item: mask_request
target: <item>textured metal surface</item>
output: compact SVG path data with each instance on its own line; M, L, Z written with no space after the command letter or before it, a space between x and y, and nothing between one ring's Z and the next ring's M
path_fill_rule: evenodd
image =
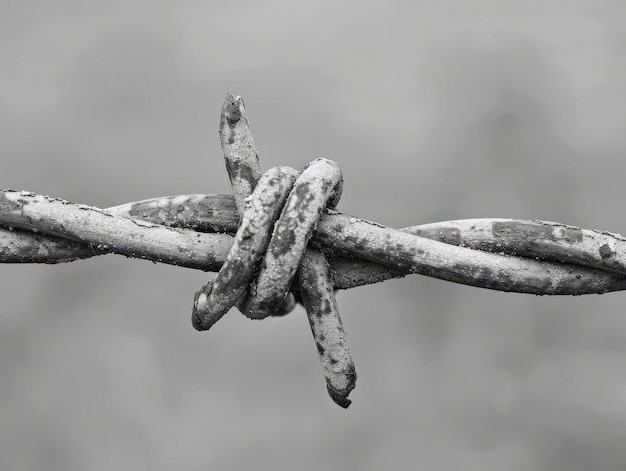
M262 175L242 99L229 94L222 110L220 135L234 196L198 194L156 198L103 209L78 204L25 191L1 190L0 200L0 261L7 263L60 263L110 252L219 273L195 295L192 323L199 330L207 330L234 305L248 317L260 319L270 315L282 315L294 308L296 296L304 303L330 396L339 405L346 408L357 378L335 298L335 290L368 284L415 273L484 288L542 295L577 295L626 289L626 239L619 235L550 222L507 219L473 219L426 224L398 230L334 211L342 190L341 172L334 162L324 159L313 160L301 173L288 167L275 167Z

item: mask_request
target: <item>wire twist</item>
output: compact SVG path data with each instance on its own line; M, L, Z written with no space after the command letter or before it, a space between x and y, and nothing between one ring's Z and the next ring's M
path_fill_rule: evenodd
M346 336L339 314L329 267L322 253L307 246L325 208L332 209L337 205L342 191L342 174L336 163L325 159L318 159L308 164L301 173L289 167L278 167L270 169L259 178L260 166L249 128L242 99L228 95L223 110L220 125L220 134L227 168L241 219L231 248L216 277L196 293L192 314L192 325L199 330L208 330L234 305L245 315L253 319L261 319L271 315L284 315L295 307L295 295L289 291L297 272L300 297L306 309L330 396L339 405L345 408L352 402L346 398L355 387L356 373L348 348Z
M288 167L276 167L262 174L242 99L228 94L222 110L219 134L234 195L181 195L134 202L104 210L24 191L0 190L0 263L61 263L110 252L219 273L195 295L191 321L197 330L207 330L233 306L252 319L288 313L301 301L305 306L331 398L339 405L346 408L357 378L336 303L335 291L416 273L483 288L544 295L575 295L626 290L626 239L620 235L549 222L502 219L475 219L434 223L397 230L334 211L343 188L341 173L335 162L318 158L300 172Z
M341 171L334 162L324 159L317 159L306 166L301 174L289 167L278 167L268 170L260 179L251 195L245 198L242 219L227 258L214 279L196 293L192 315L192 323L197 330L207 330L235 304L242 313L253 319L261 319L276 313L285 314L295 307L294 295L288 291L297 271L302 300L306 308L325 376L329 393L335 402L343 407L348 407L351 401L346 398L355 386L356 372L347 347L346 336L339 314L328 264L320 251L306 247L324 208L336 206L341 193L342 183Z

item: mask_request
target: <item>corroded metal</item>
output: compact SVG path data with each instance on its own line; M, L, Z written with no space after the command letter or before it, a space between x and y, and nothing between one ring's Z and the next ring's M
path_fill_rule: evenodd
M589 230L552 222L505 219L474 219L440 222L396 230L333 210L342 191L341 172L334 162L319 158L300 173L285 166L272 169L262 176L242 98L228 95L221 113L220 135L234 196L197 194L155 198L103 209L73 203L25 191L0 190L0 263L60 263L110 252L219 273L197 294L194 302L193 325L200 330L208 329L235 304L247 316L257 318L289 312L295 305L295 293L305 306L330 396L344 408L357 378L333 291L387 280L415 273L484 288L542 295L575 295L626 290L626 238L614 233Z
M289 290L292 281L309 240L323 210L330 200L335 201L339 198L341 186L341 172L335 163L325 159L317 159L309 164L295 182L279 218L275 225L263 262L255 281L251 286L247 297L241 302L240 309L247 315L254 318L263 318L277 311Z
M274 222L278 217L299 172L288 167L278 167L269 170L261 177L252 195L247 198L242 220L227 258L215 278L196 293L192 315L193 326L199 330L207 330L229 310L245 292L253 278L266 251L272 234Z

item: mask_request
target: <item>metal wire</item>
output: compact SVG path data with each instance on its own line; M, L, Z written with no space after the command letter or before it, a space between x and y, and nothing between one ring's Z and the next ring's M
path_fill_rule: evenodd
M342 188L340 169L333 162L318 158L301 172L282 166L262 174L242 98L228 94L221 114L220 137L234 195L184 195L156 198L104 209L85 206L24 191L0 190L0 263L62 263L110 252L219 273L196 294L192 316L193 326L206 331L234 305L252 319L284 314L294 308L297 297L305 306L331 398L344 408L357 379L333 291L416 273L483 288L541 295L577 295L626 289L626 238L607 232L582 229L553 222L504 219L474 219L434 223L397 230L334 211Z

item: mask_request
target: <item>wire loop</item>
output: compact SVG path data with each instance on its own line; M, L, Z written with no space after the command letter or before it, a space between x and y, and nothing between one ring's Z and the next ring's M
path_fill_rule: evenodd
M330 201L335 205L341 195L341 172L334 162L324 159L317 159L307 165L295 182L279 218L274 227L274 231L255 282L251 286L246 297L238 307L243 313L252 318L261 319L276 312L285 298L309 240L323 210Z
M298 175L297 171L288 167L277 167L269 170L261 177L253 193L247 198L243 216L232 246L226 259L215 278L196 293L192 315L193 326L199 330L207 330L229 310L245 292L259 266L271 238L274 224Z
M249 318L262 319L279 311L281 315L296 307L290 288L297 271L299 278L299 286L326 379L328 392L335 402L343 407L348 407L351 401L346 398L355 386L356 372L347 347L346 336L339 314L328 264L319 250L306 247L325 207L334 208L338 202L342 192L342 174L336 163L326 159L316 159L308 164L301 173L289 167L272 168L262 175L251 195L246 198L240 225L226 260L215 277L195 294L191 323L198 330L208 330L234 305Z

